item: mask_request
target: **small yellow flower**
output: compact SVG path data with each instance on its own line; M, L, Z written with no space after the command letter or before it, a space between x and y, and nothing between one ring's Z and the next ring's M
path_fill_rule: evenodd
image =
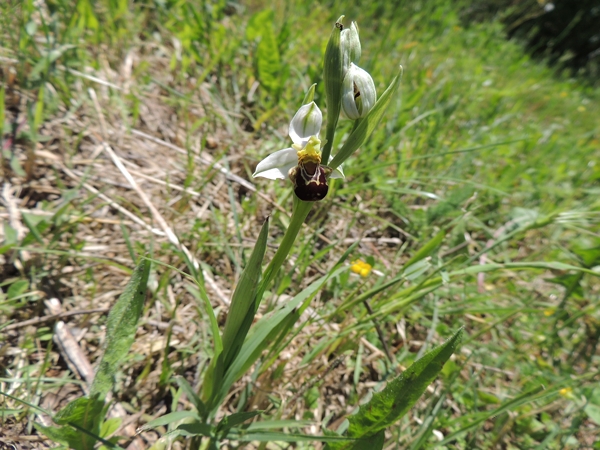
M544 311L544 315L547 317L548 317L552 316L555 312L555 309L553 308L549 308Z
M371 265L361 260L356 260L351 262L351 271L360 275L363 277L367 277L370 273L372 269Z
M560 390L559 393L560 395L566 398L571 398L573 397L572 393L573 389L571 387L567 387Z

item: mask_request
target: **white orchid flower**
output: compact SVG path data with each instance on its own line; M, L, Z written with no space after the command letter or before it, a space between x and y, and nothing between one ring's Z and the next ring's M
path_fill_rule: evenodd
M252 177L262 177L270 179L284 179L288 176L294 184L296 194L301 200L312 201L319 200L325 197L328 189L327 178L345 178L340 167L333 171L328 167L321 165L321 142L318 136L322 125L322 114L316 103L312 102L302 106L292 118L289 128L289 135L293 143L291 148L282 149L271 154L259 162Z

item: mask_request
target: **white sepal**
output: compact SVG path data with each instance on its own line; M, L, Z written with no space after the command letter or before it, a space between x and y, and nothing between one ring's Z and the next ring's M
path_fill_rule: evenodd
M287 178L288 172L291 168L295 167L298 163L297 151L292 148L286 148L271 154L259 162L253 175L253 177L262 177L270 179L283 179Z

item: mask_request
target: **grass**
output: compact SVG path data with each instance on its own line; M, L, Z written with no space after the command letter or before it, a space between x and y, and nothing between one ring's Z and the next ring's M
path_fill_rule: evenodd
M335 183L329 196L314 209L265 309L285 301L328 271L352 243L359 242L350 258L373 261L376 271L364 278L347 271L330 281L311 304L313 314L271 350L231 392L222 411L264 409L268 418L313 420L303 431L318 435L321 422L339 423L369 392L410 365L419 355L463 325L468 333L460 351L415 409L386 434L386 448L596 448L599 441L598 343L600 334L598 267L600 263L599 240L599 90L564 76L529 58L517 44L505 40L499 23L461 25L455 7L437 0L374 5L254 2L248 6L195 0L129 4L123 1L73 2L55 0L37 8L30 2L3 2L0 49L4 111L0 314L0 403L0 423L7 440L41 446L45 443L32 424L49 420L32 406L55 412L85 391L81 369L56 342L55 322L64 320L89 363L98 363L105 325L105 313L85 311L110 307L124 287L138 254L153 257L149 295L136 341L119 377L115 396L137 425L186 406L173 383L175 374L197 383L212 356L211 326L201 295L179 271L194 271L183 253L170 242L150 203L197 260L221 327L229 300L265 217L272 216L268 253L272 255L290 218L291 185L250 179L255 163L270 152L288 146L287 124L311 83L317 82L316 102L325 107L321 74L322 55L332 22L341 14L359 23L363 48L361 66L372 74L380 95L400 64L405 68L399 97L371 138L344 166L346 179ZM257 61L256 24L269 23L280 60ZM390 288L378 289L438 234L427 258ZM107 141L140 186L137 192L122 176L101 143ZM148 448L166 430L138 437ZM54 297L61 303L58 312L47 302ZM497 263L482 274L476 265ZM131 429L117 432L132 438Z

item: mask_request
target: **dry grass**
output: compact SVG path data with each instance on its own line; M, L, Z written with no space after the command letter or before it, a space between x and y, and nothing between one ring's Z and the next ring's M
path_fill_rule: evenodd
M252 181L250 176L258 158L277 148L287 138L286 112L256 95L257 81L243 52L215 64L202 82L181 69L180 48L169 31L157 26L163 37L152 41L141 31L126 49L106 42L87 48L97 58L77 70L56 64L50 77L68 84L69 99L47 79L43 84L48 105L38 129L33 129L31 116L41 91L27 83L32 68L13 47L1 47L1 80L5 90L6 121L15 128L4 133L0 201L0 219L10 227L0 227L0 242L8 242L14 229L17 245L0 252L0 282L5 295L17 281L27 280L24 290L0 303L0 391L20 399L2 396L0 445L45 449L52 444L36 432L33 422L49 423L49 419L25 402L53 413L86 392L102 349L105 315L125 287L137 256L147 254L154 260L149 296L131 354L118 378L113 413L125 419L119 431L127 448L149 448L166 429L135 434L136 427L177 408L189 408L189 401L177 395L171 378L178 373L197 386L213 352L205 309L182 272L200 270L221 326L225 320L230 296L265 217L273 216L267 258L274 253L290 215L291 195L287 185ZM571 376L591 376L571 384L593 382L600 326L594 309L600 289L594 280L582 283L590 301L577 300L577 310L590 312L562 331L578 342L555 356L540 344L555 318L543 315L544 310L556 309L564 290L546 279L565 273L547 270L527 277L514 270L441 287L420 308L395 310L377 323L386 340L381 341L372 323L360 328L365 311L333 311L355 288L359 293L391 274L440 229L451 230L435 261L452 264L455 257L473 258L514 224L507 211L511 205L545 208L557 198L578 212L589 206L567 231L531 229L487 254L490 261L552 260L582 228L597 237L596 208L580 185L563 191L558 183L541 194L519 189L525 177L504 170L522 159L520 147L501 153L502 161L480 164L468 155L445 166L400 164L364 174L360 158L387 162L403 149L408 156L449 151L448 141L467 128L468 110L457 123L435 119L438 112L457 104L442 96L446 82L436 80L425 60L421 73L431 89L421 100L434 102L430 121L417 106L402 111L403 129L376 135L377 148L365 150L350 167L351 182L334 186L334 193L314 209L280 280L283 287L269 302L283 302L329 270L352 242L360 242L355 254L377 259L377 270L366 280L351 274L347 286L329 286L317 295L296 334L270 364L236 382L218 417L244 406L245 410L260 409L278 418L315 421L304 432L319 435L321 420L337 425L365 396L414 361L416 355L461 323L475 338L428 393L447 393L440 426L446 436L480 413L522 393L536 378L555 387ZM494 442L474 436L470 444L507 449L525 420L542 420L547 414L565 436L575 435L583 448L598 439L598 429L575 401L556 395L548 403L527 405L498 422L488 417L483 429L494 433ZM392 433L407 446L438 397L426 398ZM454 169L467 166L464 176L484 193L467 195L449 207L457 214L445 216L438 207L457 184ZM219 21L231 37L243 19L233 15ZM495 120L513 120L511 110L480 119L491 129ZM405 97L409 104L419 88L409 77ZM402 174L406 178L405 192L391 190ZM515 188L514 195L493 197L492 188L503 192ZM585 146L597 138L597 129L585 139ZM571 360L573 372L559 372ZM396 360L390 364L383 341ZM437 183L424 178L438 172ZM454 385L454 396L444 390Z
M226 244L237 255L251 246L263 219L277 209L290 216L270 193L261 193L248 175L253 163L244 150L254 146L255 135L238 129L232 134L225 124L190 134L186 122L208 117L218 110L226 124L237 124L241 118L229 114L211 99L203 85L188 101L188 116L181 117L178 105L168 105L168 92L156 85L135 97L140 101L137 128L126 128L115 100L128 92L133 62L141 60L144 49L131 49L119 72L93 71L90 67L86 77L77 75L74 86L80 86L72 97L84 100L74 110L61 110L44 121L37 144L22 138L4 142L28 173L21 177L5 165L3 218L24 237L29 231L22 218L26 215L50 220L65 204L65 193L70 192L70 206L60 215L59 231L48 230L37 245L3 254L1 279L25 276L34 268L39 274L30 288L35 300L10 315L0 362L14 382L3 382L2 391L35 403L49 411L56 411L86 392L85 364L93 365L100 355L103 332L102 318L124 288L132 262L127 243L134 243L136 252L151 248L153 258L186 271L180 256L174 252L172 235L181 237L180 248L188 249L207 270L202 271L215 308L223 317L239 272L223 254L223 238L231 240L234 229L240 233L243 241ZM118 389L120 401L133 413L132 422L136 426L171 409L171 394L161 378L167 364L171 372L183 373L196 383L204 360L193 354L181 359L206 334L197 303L180 275L157 265L153 288L163 282L160 298L149 303ZM279 397L289 418L322 418L330 414L338 418L354 409L347 403L354 368L344 365L344 356L331 361L324 355L310 364L301 364L302 356L319 342L314 336L337 331L317 322L304 329L280 358L287 363L274 384L270 370L251 383L257 391L248 402L248 408L269 409L268 396ZM24 446L44 447L50 443L37 437L28 421L8 421L3 422L5 437ZM364 339L366 369L358 392L365 395L382 376L378 361L386 355ZM347 220L340 216L321 238L319 246L334 241L352 241L372 230L347 225ZM59 322L69 329L83 359L75 361L56 334L52 345L40 338L40 327L47 330ZM9 123L22 121L27 95L17 83L10 86ZM258 198L254 217L238 227L232 210L244 211L242 203L250 196ZM56 388L46 388L31 397L23 378L47 377L56 380ZM309 411L303 397L307 391L322 386L327 402ZM233 412L238 396L251 378L238 381L222 413ZM319 262L306 268L304 286L329 269ZM147 60L159 74L168 65L169 55L163 54ZM332 205L327 205L313 213L318 222L324 222ZM202 235L216 237L196 243L193 227L199 227ZM156 439L156 432L141 434L148 446ZM5 397L5 409L20 408L19 403ZM3 73L12 73L15 61L4 61ZM29 340L37 347L34 351L21 351ZM48 308L49 299L58 303L58 311ZM367 238L364 251L376 248ZM333 250L330 259L333 263L341 254ZM18 368L28 368L27 375Z

